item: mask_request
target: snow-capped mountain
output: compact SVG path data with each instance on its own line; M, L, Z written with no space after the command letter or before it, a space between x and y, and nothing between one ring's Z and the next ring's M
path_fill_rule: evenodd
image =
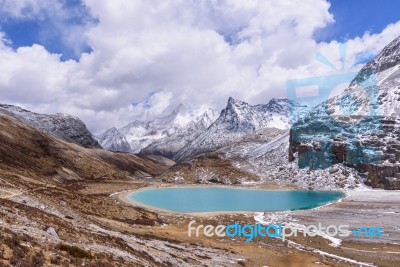
M114 151L129 151L131 148L124 135L114 127L107 130L107 131L100 135L96 137L99 143L102 144L102 147L107 150Z
M171 158L181 149L200 134L206 130L216 119L218 117L218 113L212 109L208 109L198 116L191 116L194 118L188 122L185 126L179 128L172 134L164 137L155 141L140 151L142 154L159 155Z
M343 93L324 102L312 109L310 113L293 125L290 136L290 160L298 160L300 166L316 168L324 167L339 163L353 166L365 175L366 183L371 186L389 189L400 189L400 36L383 49L381 53L364 66Z
M78 144L87 148L101 148L99 144L89 131L86 126L79 118L64 114L59 113L55 114L39 114L21 108L17 106L0 104L0 109L1 109L7 112L12 116L21 120L32 127L52 136L65 141Z
M377 109L376 113L386 117L399 117L400 111L400 54L400 36L399 36L384 48L381 53L364 66L352 82L349 89L356 87L359 83L362 86L372 86L377 85L378 89L377 101L379 105L373 107ZM368 102L368 99L361 99L367 95L363 94L360 94L358 98Z
M171 156L188 143L192 139L205 129L216 119L217 115L216 111L209 109L201 109L194 111L190 111L183 105L179 105L172 113L167 116L148 121L135 121L119 129L111 128L104 133L96 137L99 142L105 149L117 151L129 151L135 153L139 153Z
M205 131L199 135L192 141L178 152L173 158L175 161L182 161L202 153L216 150L230 143L238 140L244 136L260 129L268 128L289 129L291 111L297 110L296 114L303 114L309 109L293 101L285 99L273 99L268 103L264 105L257 105L253 106L241 101L234 99L230 97L226 108L222 110L218 119Z

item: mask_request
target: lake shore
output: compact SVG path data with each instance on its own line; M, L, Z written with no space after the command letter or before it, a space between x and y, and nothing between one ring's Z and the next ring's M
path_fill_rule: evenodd
M199 217L214 217L224 215L237 214L241 214L245 215L252 216L259 211L221 211L199 212L180 212L159 208L141 203L135 201L131 199L129 199L129 195L136 192L156 189L167 188L202 188L217 187L233 189L260 190L283 191L288 191L292 190L301 191L309 191L304 189L282 188L280 187L272 189L273 188L267 186L261 187L238 186L220 185L182 185L160 184L140 188L135 190L131 190L122 192L118 192L113 194L118 200L126 204L135 206L145 208L151 211L160 213L165 214L171 214L192 216ZM347 197L347 193L344 197L336 201L333 201L317 207L311 208L308 210L318 209L330 205Z
M347 224L355 228L360 227L382 227L385 232L385 236L379 239L365 238L361 242L366 242L396 244L400 244L400 191L394 191L365 189L346 192L346 196L338 201L326 204L312 209L288 211L294 219L305 225L317 224L328 225L340 225ZM128 197L130 193L144 190L148 190L169 187L211 187L208 185L183 185L175 186L159 184L133 190L117 193L116 196L120 201L126 204L144 208L157 213L181 216L208 217L212 217L236 214L242 214L248 216L253 216L261 212L248 211L238 212L226 211L185 213L175 212L146 205L132 201ZM348 236L345 240L360 241L359 237ZM235 187L243 189L252 189L245 187ZM220 186L230 188L229 186ZM258 190L261 188L253 188Z

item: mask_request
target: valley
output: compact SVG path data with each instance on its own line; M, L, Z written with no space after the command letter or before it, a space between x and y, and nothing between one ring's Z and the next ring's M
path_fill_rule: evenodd
M271 99L265 104L254 105L229 97L225 108L218 112L212 109L191 110L182 105L166 116L144 121L136 120L122 127L112 126L102 134L93 136L82 121L78 118L63 114L39 114L11 105L0 104L0 266L292 266L397 266L400 260L399 133L399 40L399 36L364 68L377 72L378 101L371 108L382 111L381 115L366 116L359 127L338 127L337 119L349 122L360 120L359 116L338 114L331 104L338 99L329 99L314 107L308 106L290 99ZM277 212L245 212L190 214L167 212L132 204L125 198L128 192L148 188L175 187L177 186L219 186L255 189L340 191L347 195L342 200L314 209ZM347 224L354 230L364 227L382 227L385 235L377 237L355 236L332 238L318 232L313 236L293 236L284 241L280 238L256 238L247 244L242 238L212 237L201 236L195 239L187 235L188 223L192 220L205 225L271 223L279 222L306 226L314 224L334 225ZM354 94L353 98L345 96L342 105L348 108L367 101L364 94ZM344 94L349 91L360 81L368 80L363 68ZM380 155L380 161L374 163L371 151L359 149L365 145Z
M45 186L23 192L13 191L2 194L1 203L1 226L4 232L16 245L10 249L7 245L3 246L4 251L9 251L9 260L13 260L13 253L17 253L19 247L24 248L28 243L30 248L24 258L17 258L22 262L29 262L36 251L43 251L48 262L59 262L65 264L94 266L110 264L114 266L157 265L157 266L180 265L233 266L259 266L267 264L274 266L285 266L299 262L312 266L317 266L322 263L329 266L352 266L352 260L367 264L362 266L396 266L400 252L398 226L399 217L397 196L395 192L374 192L373 198L370 191L361 191L352 193L342 201L316 210L273 213L264 217L262 213L211 214L207 215L181 215L143 209L120 200L115 192L128 191L150 186L155 187L172 185L156 182L115 180L111 181L73 181L64 188ZM233 240L227 237L218 239L202 237L195 239L187 237L187 225L190 220L206 224L254 223L261 220L269 221L278 219L282 222L295 222L307 225L318 222L324 225L348 223L354 226L363 226L367 220L369 225L379 225L384 228L385 238L356 238L343 239L339 247L331 247L331 240L319 237L295 237L286 242L279 240L258 238L248 244L241 239ZM59 244L68 244L90 252L91 258L74 256L60 249ZM286 189L272 185L265 185L261 188L276 189ZM319 252L330 253L324 256Z

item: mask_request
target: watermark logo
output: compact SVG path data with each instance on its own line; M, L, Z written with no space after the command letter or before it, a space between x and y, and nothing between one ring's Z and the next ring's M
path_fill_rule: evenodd
M338 225L340 226L330 225L325 227L320 224L316 225L311 225L307 226L295 224L283 224L281 223L265 225L257 223L253 225L247 224L242 225L238 223L234 223L226 226L222 225L212 226L214 225L202 225L204 224L195 225L196 221L193 220L188 223L188 237L198 237L201 235L208 237L219 236L217 237L244 238L246 242L250 242L256 237L263 237L280 238L284 241L289 237L296 237L300 235L312 237L319 235L322 235L330 237L347 237L351 235L361 237L383 237L383 229L380 227L361 227L356 229L350 230L349 225Z
M300 168L309 167L313 169L327 168L336 163L345 162L349 164L364 164L379 163L381 158L380 152L362 142L362 135L376 133L382 129L379 114L379 104L377 80L374 71L365 68L360 73L350 72L343 72L345 64L346 44L341 44L340 49L342 68L342 72L330 75L291 80L287 81L287 94L289 99L313 108L304 118L299 112L300 110L295 108L291 110L291 142L297 147L302 144L302 148L291 152L298 153L298 164ZM317 54L317 60L337 71L338 69L321 54Z

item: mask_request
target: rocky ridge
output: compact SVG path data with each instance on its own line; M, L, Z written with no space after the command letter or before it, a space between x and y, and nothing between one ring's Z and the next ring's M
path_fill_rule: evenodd
M176 161L181 161L189 159L199 154L216 150L231 143L239 140L245 136L261 129L273 128L280 129L288 129L290 124L290 120L293 110L297 110L298 117L303 115L308 109L307 107L286 99L273 99L264 105L258 105L252 106L245 102L234 99L231 96L228 100L227 107L221 111L221 113L217 120L205 131L203 132L187 145L180 150L173 158Z
M86 148L102 148L87 128L85 124L78 118L65 114L60 113L54 114L40 114L29 111L16 106L0 104L0 109L7 112L12 116L21 120L32 127L52 136L65 141L81 145Z

